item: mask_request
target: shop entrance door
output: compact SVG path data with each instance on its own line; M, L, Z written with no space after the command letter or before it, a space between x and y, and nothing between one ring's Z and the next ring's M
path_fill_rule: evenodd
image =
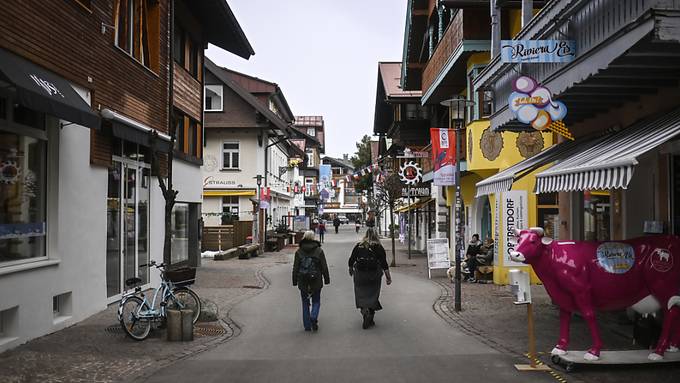
M148 245L149 241L149 168L147 164L125 158L114 158L113 167L109 169L107 208L107 244L106 267L107 297L114 298L121 294L124 288L124 281L129 278L136 277L141 278L144 284L148 283L148 268L139 268L139 265L148 263L149 259Z

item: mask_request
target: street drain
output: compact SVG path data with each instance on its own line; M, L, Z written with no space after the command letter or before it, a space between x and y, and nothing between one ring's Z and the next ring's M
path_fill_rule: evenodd
M223 327L218 325L202 324L198 324L194 326L194 336L219 336L224 335L226 331Z
M262 287L261 286L249 285L246 285L242 286L242 288L253 289L262 289Z

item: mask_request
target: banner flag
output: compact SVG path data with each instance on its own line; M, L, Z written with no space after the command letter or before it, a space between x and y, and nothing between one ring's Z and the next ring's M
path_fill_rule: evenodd
M441 128L431 128L432 157L434 170L434 175L433 184L437 186L446 186L455 185L455 175L457 163L455 156L456 146L455 131L451 129Z

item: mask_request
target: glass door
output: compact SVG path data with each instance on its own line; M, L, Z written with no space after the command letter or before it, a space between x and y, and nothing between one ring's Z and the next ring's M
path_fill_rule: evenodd
M122 281L120 280L121 271L120 267L121 261L120 255L121 251L120 243L121 245L121 207L120 203L121 177L121 163L114 162L113 167L108 170L107 221L107 237L106 260L106 269L107 297L115 296L121 292Z
M137 218L137 168L124 163L124 187L125 193L123 205L124 210L123 229L124 236L123 251L123 281L129 278L136 277L137 261Z

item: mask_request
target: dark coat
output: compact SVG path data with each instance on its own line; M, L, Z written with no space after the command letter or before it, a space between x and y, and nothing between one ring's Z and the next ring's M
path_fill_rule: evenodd
M292 277L293 286L298 286L302 290L307 289L309 292L314 293L320 290L323 287L321 278L317 279L310 284L305 285L301 284L298 284L298 276L301 259L306 256L310 256L318 258L320 262L323 279L323 284L330 284L330 279L329 272L324 252L321 248L321 244L317 241L313 240L302 240L300 243L300 248L295 254Z
M355 296L355 304L357 308L367 308L377 310L383 309L379 301L383 271L389 268L386 258L386 254L384 248L380 245L371 246L370 250L357 244L354 248L348 262L348 266L353 277ZM368 253L377 258L380 267L374 271L367 271L357 270L354 266L358 256Z

